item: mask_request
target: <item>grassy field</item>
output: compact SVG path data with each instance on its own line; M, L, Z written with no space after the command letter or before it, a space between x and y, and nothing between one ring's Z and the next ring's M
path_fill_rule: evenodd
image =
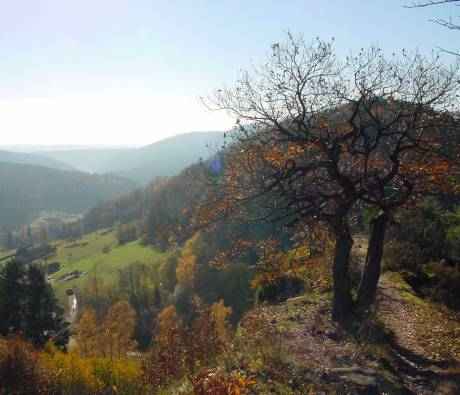
M15 249L9 250L4 249L0 249L0 263L1 265L1 261L14 254L16 251Z
M70 223L75 222L81 219L82 215L77 214L73 214L62 212L57 211L53 212L42 211L30 222L30 226L34 229L38 228L40 223L43 222L54 221L58 221L64 223Z
M88 234L74 244L69 241L65 241L55 244L57 248L56 255L48 258L47 263L59 262L62 268L51 276L54 279L71 272L76 271L88 272L85 276L68 281L56 281L52 283L55 290L56 296L61 302L65 302L65 290L77 285L81 288L84 287L88 280L95 275L101 278L106 285L112 283L116 280L118 270L136 262L147 264L155 264L163 254L148 246L141 246L137 240L123 245L118 245L115 231L104 234L104 230ZM102 252L104 247L110 247L110 252L106 253Z

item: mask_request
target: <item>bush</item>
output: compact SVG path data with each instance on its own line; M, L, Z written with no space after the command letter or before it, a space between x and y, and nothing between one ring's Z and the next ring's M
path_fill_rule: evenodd
M421 265L415 273L407 272L402 273L404 279L416 290L425 297L436 303L441 303L452 309L460 310L460 297L459 293L460 285L460 270L455 267L451 267L441 262L430 262L424 265Z
M193 321L188 324L184 325L178 321L174 308L165 308L163 312L163 318L159 319L159 330L155 338L156 343L145 355L142 363L143 379L155 388L159 388L169 383L174 379L180 378L187 374L192 374L196 368L205 366L210 363L215 361L216 356L224 350L224 344L220 339L210 310L204 310L196 314Z
M256 297L256 304L263 302L273 303L277 303L282 302L299 294L303 292L305 288L305 284L302 280L297 278L292 278L284 275L277 278L274 282L262 284L257 288Z
M247 377L243 374L237 371L229 373L215 369L208 369L196 376L188 376L193 386L195 394L210 394L219 395L247 393L250 386L255 384L255 380Z
M66 353L62 352L50 343L47 343L41 351L34 349L32 345L15 335L7 339L0 338L0 395L36 395L41 394L92 395L114 393L120 394L143 395L152 392L150 387L143 383L140 359L117 358L111 360L107 358L95 357L87 358L73 351Z
M17 336L12 336L7 339L0 338L0 394L32 395L41 393L42 386L45 380L44 372L41 368L39 362L39 356L30 343L23 341Z
M60 352L53 347L48 347L46 351L42 355L41 361L44 367L54 379L50 381L47 389L49 394L71 394L80 395L99 394L103 393L104 388L104 384L94 373L92 367L92 361L88 358L83 358L74 352L70 352L66 354Z
M395 215L397 224L391 227L388 235L390 240L386 245L383 266L384 270L400 271L404 279L418 292L423 296L454 309L460 310L460 295L457 291L460 287L460 269L459 265L460 257L460 207L449 210L443 209L439 202L432 198L427 198L420 205L399 212Z
M388 236L392 241L387 247L385 252L386 264L391 267L396 267L405 268L409 270L415 270L417 265L421 263L425 263L431 260L441 260L449 257L449 250L446 238L449 225L446 220L446 213L435 199L427 198L418 206L398 212L395 217L396 224L390 228Z
M132 360L125 358L119 358L111 360L107 358L95 357L84 357L72 351L68 353L62 353L51 345L47 345L41 355L41 361L45 369L50 373L51 379L47 389L47 393L52 394L58 394L81 395L117 393L119 394L142 395L151 392L149 387L143 384L141 373L140 364L139 360Z
M48 264L46 267L46 271L48 275L52 274L60 270L61 266L59 262L55 262Z
M137 239L137 234L138 234L136 225L134 224L128 224L126 225L120 225L117 230L117 239L119 244L121 245L128 242L133 241Z

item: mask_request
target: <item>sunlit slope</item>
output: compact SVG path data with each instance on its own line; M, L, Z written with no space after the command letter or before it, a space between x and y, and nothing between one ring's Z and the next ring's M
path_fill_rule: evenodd
M78 286L80 289L85 287L86 283L95 276L99 277L105 284L111 284L116 280L119 269L125 268L134 263L154 264L161 258L162 254L149 246L145 247L135 241L121 245L118 245L116 238L116 232L99 231L88 234L74 243L67 241L58 244L56 255L48 259L48 262L59 262L61 266L60 270L52 274L53 286L56 292L56 296L62 301L63 296L66 289ZM62 276L75 271L88 272L84 276L68 281L56 279ZM105 246L107 253L102 252Z

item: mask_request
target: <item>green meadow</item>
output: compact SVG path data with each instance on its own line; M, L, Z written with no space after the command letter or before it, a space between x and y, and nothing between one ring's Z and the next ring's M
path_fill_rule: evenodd
M16 250L14 249L10 250L4 249L0 249L0 263L1 265L2 261L7 259L13 255L15 255L14 254Z
M65 299L65 290L77 286L80 288L84 288L87 282L96 275L102 279L105 284L110 284L116 281L118 270L126 267L134 263L154 264L162 257L162 253L148 246L143 246L137 241L133 241L122 245L118 245L115 230L110 232L106 230L84 235L82 239L77 240L75 244L69 241L65 241L55 244L57 248L56 254L47 259L47 263L55 262L59 262L61 266L60 270L52 274L52 279L54 280L63 275L76 271L87 272L85 276L67 281L61 280L52 282L57 298L63 303ZM103 252L104 246L108 252ZM41 259L40 264L45 262Z

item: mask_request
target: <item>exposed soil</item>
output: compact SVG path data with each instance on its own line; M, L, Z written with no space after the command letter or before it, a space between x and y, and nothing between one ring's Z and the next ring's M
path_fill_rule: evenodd
M390 354L385 361L404 383L406 387L416 394L460 394L460 371L455 361L432 357L433 353L425 347L419 323L420 314L425 314L427 320L433 318L428 316L437 312L428 310L422 312L420 308L405 297L404 292L396 285L395 280L390 273L384 273L380 279L377 294L377 316L392 333L394 337L390 343Z
M276 360L270 360L270 356L264 362L265 370L255 376L259 386L254 393L278 394L277 390L270 387L270 382L280 381L289 387L291 392L282 392L292 394L402 394L406 393L397 378L391 374L385 377L379 358L374 355L368 344L360 343L354 335L331 321L331 308L330 297L326 295L321 297L310 295L304 295L289 300L285 303L272 306L266 306L254 310L246 316L242 323L242 340L246 345L244 349L268 348ZM270 364L276 368L270 369Z
M430 314L436 321L439 313L433 306L422 309L417 303L425 303L414 296L412 300L407 297L407 291L401 289L396 277L388 273L382 275L379 285L375 312L344 329L330 320L331 308L330 295L305 295L290 299L286 302L275 305L259 307L248 314L241 324L241 339L247 349L269 348L268 354L276 355L275 360L270 360L270 356L264 361L265 367L262 372L256 372L257 386L255 393L280 393L273 386L272 382L280 382L289 387L292 394L406 394L429 395L434 394L449 395L460 394L460 366L455 359L456 353L452 351L452 358L445 358L443 354L434 352L420 325L424 314ZM439 328L435 328L433 339L443 338L438 332ZM275 367L269 368L270 363Z
M252 394L348 394L453 395L460 394L460 323L452 313L420 298L396 273L384 273L380 278L375 304L371 309L354 316L349 325L342 327L331 320L331 295L304 295L289 299L284 303L262 306L253 310L246 315L240 326L241 365L247 374L255 377L257 383ZM359 266L366 256L366 239L356 237L353 250L355 265ZM263 356L263 364L255 363L261 351Z

